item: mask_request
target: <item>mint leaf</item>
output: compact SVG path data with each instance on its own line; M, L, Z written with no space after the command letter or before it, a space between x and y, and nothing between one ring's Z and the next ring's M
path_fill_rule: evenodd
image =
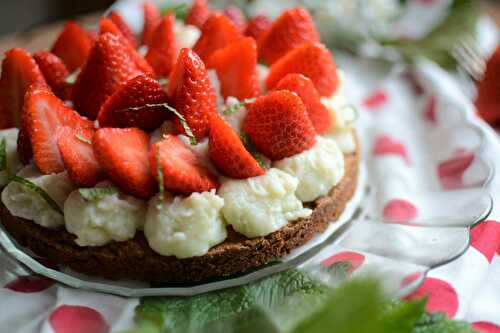
M476 331L467 323L462 321L448 320L444 313L436 313L428 314L426 313L419 319L415 326L413 333L475 333Z
M255 102L256 98L247 98L226 108L223 112L224 116L228 116L232 114L239 110L246 105L251 103Z
M263 169L268 169L268 167L265 162L265 156L258 152L258 151L251 141L249 137L246 133L242 132L241 131L240 138L243 144L247 150L254 158Z
M80 194L85 200L90 201L98 201L109 195L112 195L118 193L118 190L114 187L97 187L93 188L80 188L79 191Z
M34 183L29 180L16 175L9 177L9 181L16 182L38 194L48 203L51 208L62 215L64 215L63 211L62 210L59 206L50 196L46 191Z
M7 139L3 138L2 139L0 142L0 172L3 171L7 170L7 151L6 153L7 145L6 140Z
M161 163L160 154L159 148L156 155L157 171L158 180L159 192L159 202L156 207L159 211L162 208L165 196L164 193L165 193L164 184L164 176L162 167Z
M92 144L92 141L90 139L86 138L83 136L79 134L76 134L75 137L79 140L85 143Z
M184 21L188 14L190 8L189 8L188 4L184 3L175 6L165 7L161 8L162 15L168 14L169 13L173 13L178 20Z
M145 109L149 109L157 107L162 107L173 113L179 120L187 136L189 137L191 145L196 145L197 143L196 137L194 136L192 131L184 116L174 108L166 103L160 103L158 104L146 104L142 106L136 107L131 107L117 111L120 112L137 111Z

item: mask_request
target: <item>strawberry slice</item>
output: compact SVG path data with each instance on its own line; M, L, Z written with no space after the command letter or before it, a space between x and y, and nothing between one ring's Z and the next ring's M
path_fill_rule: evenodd
M211 15L211 12L208 5L207 0L194 0L192 5L185 20L185 24L193 25L201 29L202 29L205 23Z
M122 43L127 45L129 49L129 53L135 61L137 67L143 71L143 72L155 77L155 73L153 69L145 59L140 55L132 44L127 40L123 34L118 28L114 22L107 18L101 18L99 25L99 34L111 33L119 37Z
M116 128L100 128L95 134L93 138L93 143L95 155L98 161L110 179L124 192L133 196L144 199L148 199L155 194L155 181L152 175L149 160L149 135L139 129L135 128L120 129Z
M167 88L167 94L172 105L183 115L195 137L199 140L208 135L210 115L216 112L216 97L215 92L208 77L207 71L203 62L196 53L187 48L183 48L180 52L179 56L170 77ZM185 133L179 120L176 117L175 122L180 133Z
M254 39L249 37L245 37L213 53L208 62L208 67L216 70L221 86L221 93L225 99L229 96L237 97L240 100L253 97L258 96L260 92L256 71L257 59L257 47Z
M76 127L93 127L93 123L82 117L75 111L68 107L58 98L51 92L46 89L36 87L29 90L25 99L25 111L26 122L33 151L35 163L42 173L47 174L62 172L64 167L57 144L58 139L56 134L58 129L63 126Z
M331 128L332 124L332 118L326 107L321 103L319 95L314 85L310 79L301 74L289 74L279 81L274 90L288 90L294 92L302 99L312 123L318 134L323 134Z
M500 48L499 46L487 62L486 70L483 78L478 85L478 94L475 102L479 115L486 121L492 125L500 125L500 98L499 94L500 88Z
M170 73L175 63L178 52L178 49L175 36L175 15L171 13L165 16L160 22L154 32L145 58L158 75L167 77Z
M66 80L67 76L70 74L65 65L63 61L58 57L52 53L45 51L41 51L34 54L34 58L38 65L47 83L52 89L55 95L63 100L67 100L70 99L71 90L71 86Z
M72 99L77 110L82 114L94 120L98 114L100 108L106 100L120 85L137 76L143 73L137 65L133 57L130 53L130 44L125 42L118 36L109 33L105 33L98 38L93 47L86 63L78 77L72 91Z
M163 175L164 183L164 188L175 193L188 195L194 192L203 192L215 189L219 186L217 179L206 168L202 166L193 152L184 142L174 135L166 135L164 139L158 142L151 147L150 154L150 159L151 169L156 179L160 179L158 170L160 169ZM158 159L160 163L158 167Z
M259 55L262 60L269 65L271 65L280 58L292 50L306 43L315 42L320 42L319 34L309 13L306 9L298 7L299 8L290 9L282 13L280 17L275 21L271 27L262 37L259 41Z
M125 21L122 16L115 11L113 11L109 13L107 17L115 24L122 33L127 40L131 43L133 47L137 47L137 41L135 35L132 31L131 29Z
M15 127L19 127L24 103L24 96L30 85L34 83L43 84L47 84L35 60L24 49L14 48L6 52L4 60L2 62L2 68L0 80L0 129Z
M92 46L92 41L88 33L76 23L72 21L66 23L65 27L58 37L52 48L51 52L63 60L69 72L72 72L81 67L85 62Z
M287 54L272 65L265 83L268 90L273 89L276 84L286 75L292 73L298 73L308 77L313 83L321 96L330 96L335 92L338 87L339 81L335 63L328 49L323 45L319 43L309 43L295 49Z
M209 57L213 52L234 42L241 38L242 36L237 27L224 15L219 13L213 13L202 28L202 33L200 37L193 48L193 49L200 57L203 61L207 61Z
M267 31L269 30L272 25L272 22L267 16L263 15L257 15L250 20L246 28L244 33L245 35L254 38L257 42L261 36Z
M242 34L245 30L247 26L247 19L244 13L237 7L233 5L229 5L223 10L223 14L229 18L238 29Z
M210 122L209 145L209 155L212 162L223 174L229 177L240 179L259 176L265 173L263 169L250 153L247 151L236 132L227 124L223 118L218 115L211 116Z
M161 14L159 8L155 4L150 1L146 1L143 3L144 21L142 36L142 45L150 45L152 40L154 31L155 31L157 26L161 19Z
M162 122L166 119L169 113L164 107L147 107L136 110L129 108L139 107L143 107L147 104L158 104L167 102L167 96L158 81L145 75L141 75L124 84L112 95L109 97L99 112L98 119L100 127L118 127L122 128L133 127L137 127L149 132L161 126Z
M298 154L310 148L314 145L316 132L309 118L304 104L298 95L289 91L284 90L280 91L275 91L266 96L260 97L253 103L247 106L248 112L243 124L243 131L249 136L251 141L257 149L272 160L278 160Z
M105 175L103 170L97 160L94 153L92 142L95 130L91 128L79 128L63 127L58 130L57 135L58 139L57 143L66 169L71 180L79 187L93 187L100 181L105 179Z

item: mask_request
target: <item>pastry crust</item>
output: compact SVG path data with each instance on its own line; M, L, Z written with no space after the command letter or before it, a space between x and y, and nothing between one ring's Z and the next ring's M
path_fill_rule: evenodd
M345 174L340 183L331 190L329 194L305 205L314 211L309 218L291 222L279 230L266 236L249 239L237 233L228 225L228 238L222 243L212 248L203 256L180 259L173 256L161 256L150 248L142 232L137 232L134 239L123 242L115 242L99 247L80 247L73 241L76 237L65 230L51 230L40 226L28 220L12 216L2 203L0 210L0 216L2 224L18 243L29 248L38 255L56 263L70 267L73 271L115 280L122 279L146 281L156 285L171 284L187 284L229 276L264 265L285 255L313 238L316 234L324 231L330 223L336 221L355 192L357 184L360 155L358 142L356 153L345 155Z

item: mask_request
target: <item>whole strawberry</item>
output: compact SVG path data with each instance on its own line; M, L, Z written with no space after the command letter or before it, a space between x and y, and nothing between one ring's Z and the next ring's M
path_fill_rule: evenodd
M192 5L185 20L185 24L193 25L201 29L202 29L205 23L211 15L211 12L208 5L207 0L194 0Z
M122 16L115 11L113 11L108 14L108 18L114 22L118 28L129 42L135 47L137 46L137 41L135 35L132 31L131 29L125 21Z
M167 96L158 81L145 75L140 75L120 86L114 94L109 97L100 110L98 117L100 127L119 127L121 128L134 127L140 128L148 132L160 127L162 123L168 116L168 110L162 106L150 107L145 106L148 104L159 104L167 102ZM133 109L138 107L140 109Z
M48 85L49 85L56 96L64 100L70 99L71 90L71 86L66 80L69 74L70 74L65 65L61 59L55 55L49 52L45 51L41 51L34 54L34 58L38 65Z
M157 75L167 77L174 66L178 52L178 49L175 36L175 18L174 14L170 13L163 18L157 26L152 36L148 49L148 51L145 57L148 62L153 68Z
M215 114L211 119L210 123L209 146L209 155L212 162L225 176L240 179L259 176L264 174L264 170L255 159L247 150L234 130L225 121L221 116Z
M130 45L122 41L120 37L109 33L105 33L98 38L93 47L88 59L77 79L72 92L72 99L77 110L82 114L92 119L96 118L102 105L111 94L113 94L120 85L137 76L143 74L143 71L137 66L133 56L130 52Z
M302 74L310 79L314 84L320 95L329 97L337 90L339 82L338 75L335 63L329 50L323 44L317 43L307 43L291 51L274 63L271 67L265 83L268 90L273 89L280 80L288 74L293 73L297 73Z
M243 131L249 136L251 141L257 149L272 160L278 160L298 154L314 146L316 133L307 113L306 107L298 95L289 91L284 90L282 91L275 91L266 96L259 97L255 102L247 106L248 112L243 124Z
M290 9L282 13L281 15L262 36L259 41L259 56L264 62L270 65L292 50L306 43L319 42L320 38L314 23L311 17L306 9L299 7L298 8Z
M215 92L208 77L207 71L203 62L196 53L189 49L185 48L181 50L175 66L172 72L168 83L167 92L170 103L183 115L195 137L201 139L208 135L209 127L209 119L210 115L216 112L216 97ZM177 127L180 133L184 132L183 127L176 117Z
M272 21L266 16L261 14L254 17L250 20L245 30L245 35L254 38L257 42L261 36L272 26Z
M89 54L93 42L89 33L74 22L71 21L66 23L65 27L58 37L53 46L51 52L63 60L69 72L72 72L83 66Z
M260 92L256 71L257 59L257 47L254 39L249 37L239 39L239 40L225 47L214 52L207 63L209 68L215 69L221 86L221 93L224 98L231 96L235 97L241 100L258 96Z
M242 34L245 30L247 26L247 19L244 13L237 7L233 5L228 5L230 6L225 7L223 11L223 14L227 16L233 23L238 29Z
M288 90L297 94L302 100L307 110L310 119L318 134L324 134L332 127L332 120L330 114L325 106L321 103L319 94L310 79L301 74L289 74L279 81L274 90Z

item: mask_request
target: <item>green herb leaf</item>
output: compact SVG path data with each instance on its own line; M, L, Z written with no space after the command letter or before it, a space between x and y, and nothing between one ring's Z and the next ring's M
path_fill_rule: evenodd
M425 313L418 321L412 333L473 333L477 332L467 323L462 321L448 320L444 313L433 313L431 314Z
M158 150L156 155L157 171L158 180L159 192L159 202L156 207L160 210L163 206L164 199L165 199L164 178L163 169L161 163L160 155L160 151Z
M224 116L228 116L232 114L239 110L246 105L251 103L255 102L256 98L247 98L226 108L223 112Z
M70 74L65 78L65 82L72 85L75 84L77 78L80 72L80 69L78 69L76 70Z
M168 13L173 13L178 20L184 21L188 14L190 8L187 3L183 3L175 6L164 7L160 9L163 15L167 14Z
M173 113L179 120L187 136L189 137L191 146L192 145L196 145L197 141L186 120L182 114L177 111L177 110L166 103L162 103L158 104L146 104L142 106L136 107L130 107L126 109L120 110L118 111L120 112L139 111L139 110L155 108L156 107L162 107Z
M79 134L76 134L75 137L79 140L86 143L91 144L92 144L92 141L90 139L86 138L83 136Z
M2 139L0 142L0 171L4 171L7 170L7 154L6 150L7 146L6 140L7 139L3 138Z
M111 187L106 187L84 188L80 188L79 191L80 195L86 200L91 201L98 201L109 195L112 195L118 193L118 192L117 188L113 187L109 186Z
M241 131L240 138L241 140L246 149L247 149L254 158L263 169L268 169L268 165L265 162L265 156L258 152L258 151L251 141L249 137L246 133L242 132Z
M46 191L34 183L29 180L16 175L9 177L10 182L11 181L16 182L40 195L49 205L54 210L62 215L64 215L63 211L62 210L56 202L50 196Z

